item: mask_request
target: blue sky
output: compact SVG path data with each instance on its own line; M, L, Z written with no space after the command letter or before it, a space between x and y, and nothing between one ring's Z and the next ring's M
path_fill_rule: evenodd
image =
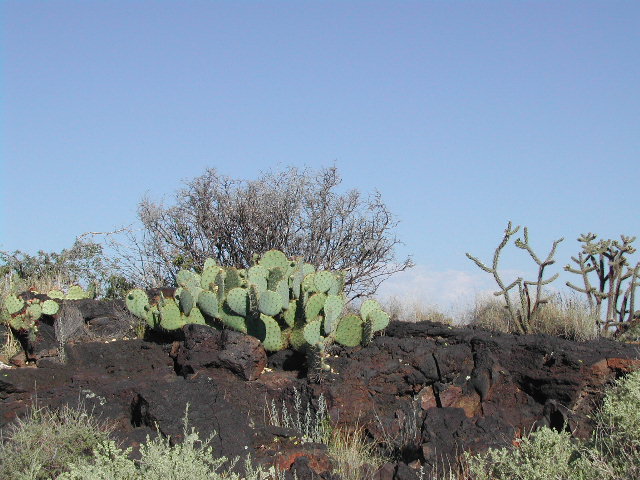
M478 270L463 254L468 251L488 261L508 221L529 226L531 241L540 255L544 255L554 239L562 237L554 273L578 251L577 235L591 230L605 237L640 234L638 204L640 197L640 3L633 1L392 2L366 1L61 1L6 0L0 4L2 23L2 147L0 250L58 250L70 246L77 235L89 231L109 231L135 222L136 205L144 194L169 201L183 180L194 178L211 166L234 178L254 178L268 168L338 166L345 187L371 193L376 188L401 222L396 233L405 244L397 255L412 255L418 267L386 288L397 293L409 283L414 295L424 292L426 302L446 303L457 296L492 287L490 276ZM512 248L502 258L505 270L535 272L527 253Z

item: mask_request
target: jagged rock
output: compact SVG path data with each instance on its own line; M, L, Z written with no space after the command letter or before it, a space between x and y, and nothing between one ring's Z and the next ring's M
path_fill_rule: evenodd
M175 355L176 366L180 374L187 375L211 368L224 368L236 374L246 380L255 380L261 375L267 363L267 355L259 340L254 337L230 330L220 331L206 325L190 324L183 327L184 341L179 346Z
M0 378L0 428L31 406L36 389L39 406L84 405L95 414L116 424L116 436L127 445L136 447L157 429L177 443L182 437L182 421L188 404L188 421L205 439L216 430L212 445L218 454L232 457L251 453L254 460L265 465L281 462L293 470L327 479L334 475L321 450L295 444L291 428L271 426L268 413L273 406L294 413L296 393L302 406L316 412L321 394L326 401L332 421L347 429L362 427L373 442L387 445L396 455L375 477L381 480L417 478L416 465L423 465L426 472L455 462L455 456L466 450L473 452L507 445L537 424L570 429L580 436L589 435L593 425L589 416L601 401L606 385L639 365L637 346L603 340L581 343L544 336L517 336L423 322L418 324L391 323L384 336L376 337L368 348L336 347L327 361L332 370L321 384L307 382L304 357L289 351L277 352L268 358L256 338L199 325L187 325L174 344L145 340L120 340L112 342L79 342L65 345L66 362L41 356L36 367L3 369Z

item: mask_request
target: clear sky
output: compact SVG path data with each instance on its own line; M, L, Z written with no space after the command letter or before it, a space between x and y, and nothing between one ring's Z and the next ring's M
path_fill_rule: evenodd
M398 256L412 255L418 267L387 289L407 288L431 302L447 303L452 297L492 286L491 279L464 256L467 251L489 261L508 221L529 226L531 240L540 255L545 255L553 240L564 236L552 274L578 252L577 235L591 230L605 237L640 234L640 3L636 1L261 1L57 1L6 0L0 3L2 21L1 70L2 145L0 250L55 251L71 246L76 236L87 231L109 231L135 222L136 205L144 194L169 201L183 180L195 178L210 166L231 177L252 179L268 168L338 166L345 187L367 192L377 189L401 222L395 233L405 243ZM536 271L526 253L512 248L503 258L505 270Z

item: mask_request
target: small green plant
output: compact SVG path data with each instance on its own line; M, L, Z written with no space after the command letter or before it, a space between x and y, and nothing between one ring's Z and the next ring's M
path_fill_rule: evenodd
M35 405L24 418L19 418L4 431L0 437L0 478L11 479L39 480L52 478L64 471L70 463L108 440L112 427L95 419L83 406L74 409L67 406L55 410Z
M303 442L322 443L328 443L332 432L327 406L324 396L321 394L318 399L318 407L314 413L309 403L303 410L300 393L296 388L292 389L294 394L293 411L290 412L284 400L279 411L274 400L267 404L268 423L274 426L290 428L300 433L300 438Z
M510 316L520 333L531 333L531 324L541 306L548 302L548 298L543 297L543 287L551 283L558 277L557 273L547 279L543 279L545 268L556 262L553 258L558 244L564 240L563 238L554 241L551 249L546 259L542 260L537 256L529 244L528 231L527 227L524 228L523 239L516 239L515 243L516 247L527 251L538 266L538 276L536 281L526 280L519 277L507 286L499 275L498 268L499 258L502 251L509 241L519 230L520 226L512 228L512 224L509 220L503 239L494 252L492 266L488 267L480 260L468 253L465 255L470 259L482 270L493 275L500 289L494 295L503 296ZM518 286L517 304L514 304L509 291ZM530 293L529 287L535 287L535 294Z
M184 441L172 446L169 437L165 438L159 435L152 439L148 436L145 443L140 446L141 459L137 461L129 458L132 449L121 450L111 441L106 441L94 448L92 458L83 457L80 461L70 463L69 470L58 477L59 480L181 480L185 479L196 480L273 480L284 479L283 472L277 472L275 468L266 469L252 466L248 457L245 464L245 476L232 471L239 459L229 459L225 457L216 457L210 444L214 436L202 441L197 432L188 426L188 404L183 419L183 427Z

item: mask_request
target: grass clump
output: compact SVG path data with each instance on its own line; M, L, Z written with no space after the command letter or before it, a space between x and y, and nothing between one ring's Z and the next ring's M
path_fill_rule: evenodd
M578 341L585 341L597 338L599 334L597 327L596 319L592 313L587 302L583 299L574 294L564 294L558 293L549 297L548 302L540 305L536 312L531 316L529 326L529 333L536 334L545 334ZM494 297L482 297L477 299L475 305L467 315L469 324L495 331L507 333L518 333L519 329L502 300Z
M25 418L16 420L0 437L0 478L23 480L36 480L52 478L65 470L66 466L80 456L88 454L102 443L108 441L111 427L97 420L82 407L75 409L66 406L54 411L47 408L41 408L36 406L29 411Z

